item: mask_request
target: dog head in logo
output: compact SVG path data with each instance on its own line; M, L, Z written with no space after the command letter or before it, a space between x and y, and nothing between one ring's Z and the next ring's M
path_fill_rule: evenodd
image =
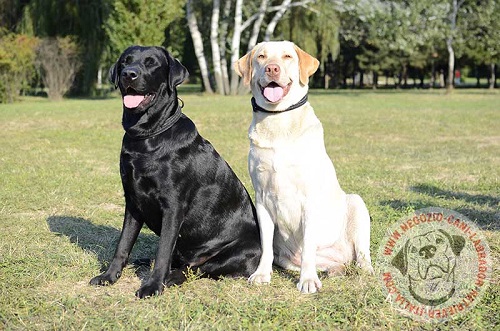
M397 254L391 262L404 276L408 276L409 282L409 290L412 296L420 303L430 306L436 306L447 301L455 293L455 275L456 259L460 254L465 244L465 239L461 236L448 234L445 230L439 229L408 239L404 246Z

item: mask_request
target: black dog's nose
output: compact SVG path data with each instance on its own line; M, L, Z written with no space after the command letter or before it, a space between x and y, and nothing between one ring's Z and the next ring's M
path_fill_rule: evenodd
M420 257L427 259L433 258L436 252L436 247L432 245L428 245L423 247L419 250L419 253Z
M125 68L124 70L123 68L121 75L124 80L132 81L138 78L139 74L139 73L138 69L134 68Z

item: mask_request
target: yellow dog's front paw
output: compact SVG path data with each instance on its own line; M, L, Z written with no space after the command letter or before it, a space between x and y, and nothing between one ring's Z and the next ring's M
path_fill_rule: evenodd
M302 293L306 294L310 294L315 293L321 289L322 285L321 280L320 282L319 278L315 277L316 278L310 278L300 279L298 284L297 285L298 290Z
M248 282L252 284L258 284L256 285L263 284L269 284L271 281L271 273L264 273L257 271L249 277Z

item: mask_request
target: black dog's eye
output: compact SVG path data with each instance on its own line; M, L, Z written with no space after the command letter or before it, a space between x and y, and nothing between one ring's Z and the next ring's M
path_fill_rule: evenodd
M125 65L129 65L133 60L131 56L127 56L123 61L122 63Z
M146 67L150 67L154 65L155 64L155 60L151 57L146 57L144 61L144 63Z

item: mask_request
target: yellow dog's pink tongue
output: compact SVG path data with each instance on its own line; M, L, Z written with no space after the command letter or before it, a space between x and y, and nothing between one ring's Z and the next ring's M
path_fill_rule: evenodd
M276 102L281 100L283 96L284 92L283 88L275 85L276 86L269 86L265 87L263 93L266 98L267 99L271 102Z
M141 95L127 95L123 97L123 102L126 108L135 108L143 101L145 97Z

